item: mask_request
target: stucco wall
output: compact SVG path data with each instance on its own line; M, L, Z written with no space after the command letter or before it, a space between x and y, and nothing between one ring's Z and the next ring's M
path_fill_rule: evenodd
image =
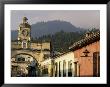
M31 43L31 48L36 49L42 50L41 49L43 50L46 49L50 50L50 43L44 42L46 43L39 44L41 43Z
M95 42L82 48L75 51L74 50L74 54L75 58L78 58L78 62L80 66L79 68L79 72L80 76L93 76L93 53L96 52L100 52L100 41L96 41L98 42ZM87 49L90 53L89 52L88 57L80 57L85 55L83 53L85 49Z

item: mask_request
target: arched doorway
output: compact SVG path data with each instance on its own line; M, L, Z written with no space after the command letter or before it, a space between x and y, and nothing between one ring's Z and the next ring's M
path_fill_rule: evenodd
M64 59L63 64L63 77L66 77L66 61Z
M11 60L11 76L14 77L33 77L41 75L40 74L40 67L37 61L32 55L24 53L19 53L21 54L17 54L11 58L12 62Z
M68 76L71 77L72 77L72 69L73 71L72 66L72 61L68 61Z

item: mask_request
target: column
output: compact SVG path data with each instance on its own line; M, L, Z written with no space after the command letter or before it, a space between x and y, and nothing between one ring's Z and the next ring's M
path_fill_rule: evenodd
M61 73L61 77L63 77L63 62L62 60L60 67L61 65L61 70L60 68Z
M57 62L57 77L59 77L59 62Z
M53 72L53 77L55 77L55 71L56 67L54 63L52 66Z
M77 62L77 76L80 76L80 66Z
M48 75L50 78L51 74L51 65L49 63L48 66L46 68L48 67Z
M68 61L66 61L66 77L68 77Z
M72 77L74 77L75 69L74 62L72 62Z

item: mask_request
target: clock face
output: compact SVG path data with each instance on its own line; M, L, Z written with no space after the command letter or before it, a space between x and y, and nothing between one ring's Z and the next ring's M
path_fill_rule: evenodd
M28 31L27 30L23 30L22 32L23 36L28 36Z

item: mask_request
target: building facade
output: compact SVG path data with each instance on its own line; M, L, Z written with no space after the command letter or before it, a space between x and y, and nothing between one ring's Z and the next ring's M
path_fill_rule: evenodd
M77 60L76 66L80 66L77 68L79 71L76 70L80 77L94 77L92 76L99 77L100 75L100 32L98 31L96 32L93 33L93 32L86 33L85 37L79 41L75 43L71 46L68 48L72 51L73 51L75 59L76 57L78 61Z
M75 68L75 64L77 61L78 60L74 58L74 53L72 52L68 52L60 55L58 55L52 58L50 58L46 60L42 61L42 65L43 69L45 69L46 72L43 74L47 74L44 76L58 77L69 77L76 76Z
M54 72L55 70L54 76L57 77L70 77L75 76L75 62L77 62L77 61L74 57L74 53L72 52L68 52L59 56L55 57L54 64L55 67L54 70L55 68Z

